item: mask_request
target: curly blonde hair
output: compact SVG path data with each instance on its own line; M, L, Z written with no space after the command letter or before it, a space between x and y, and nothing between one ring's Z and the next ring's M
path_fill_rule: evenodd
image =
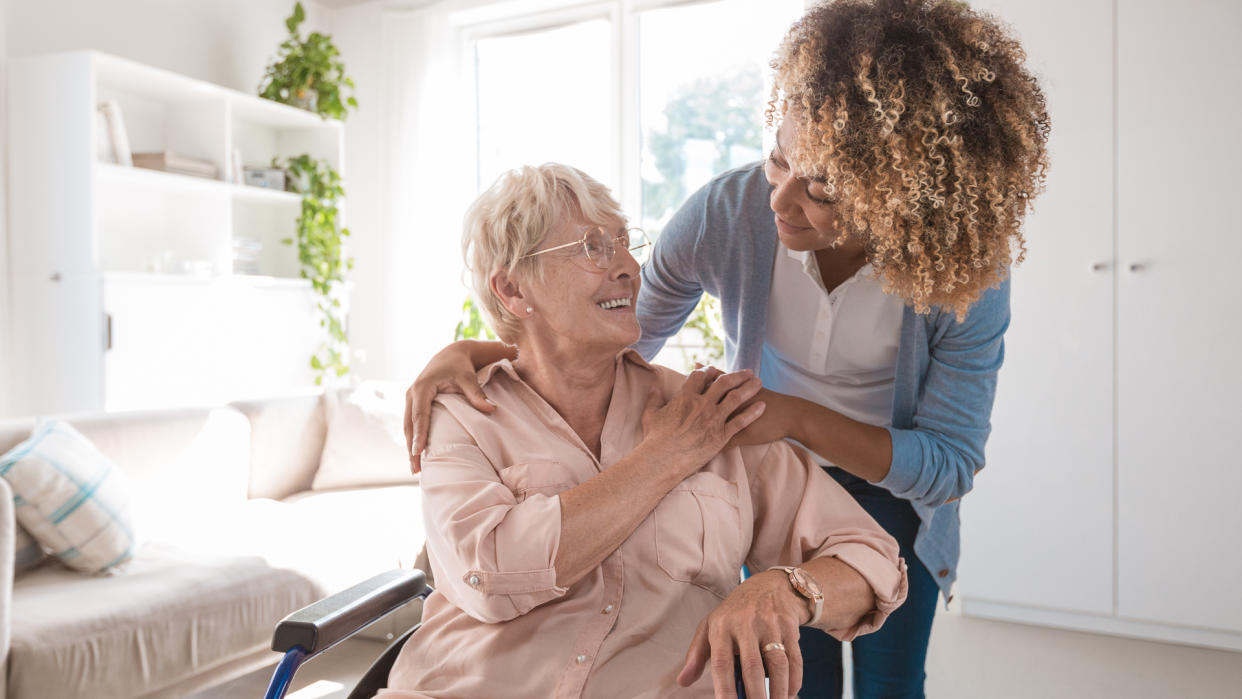
M879 271L886 291L901 296L921 314L934 306L954 311L959 321L987 288L997 287L1026 252L1021 225L1034 197L1043 191L1048 163L1046 144L1051 127L1044 96L1035 77L1024 68L1025 51L997 19L953 0L837 0L813 8L790 29L773 60L775 83L767 114L769 127L780 118L794 118L797 135L791 158L804 173L824 180L844 231L866 241L868 261Z

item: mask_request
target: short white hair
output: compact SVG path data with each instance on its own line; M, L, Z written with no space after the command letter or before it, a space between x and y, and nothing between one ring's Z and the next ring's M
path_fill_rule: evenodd
M619 205L604 185L577 168L557 163L546 163L538 166L526 166L504 173L472 203L465 214L462 238L462 250L466 265L471 274L474 294L483 309L494 332L506 343L515 343L520 323L518 317L508 311L491 290L489 280L493 273L503 269L513 276L520 268L523 274L541 277L541 256L525 257L537 250L549 233L565 220L579 218L586 222L601 224L616 220L626 222Z

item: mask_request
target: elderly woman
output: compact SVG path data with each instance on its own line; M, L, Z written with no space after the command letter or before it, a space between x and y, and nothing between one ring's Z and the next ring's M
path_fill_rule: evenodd
M507 173L476 201L467 215L463 242L477 294L500 336L520 349L516 360L500 360L478 373L498 411L480 414L461 395L441 394L433 408L422 479L429 553L440 587L426 603L423 626L395 663L385 697L599 697L712 696L732 696L736 655L750 696L762 696L765 669L775 698L792 696L800 687L799 625L814 626L843 641L877 629L906 596L905 566L894 540L806 454L783 442L727 449L728 441L763 413L759 381L746 371L722 375L695 371L688 378L646 362L630 347L640 336L634 305L640 285L641 232L629 231L615 201L599 183L571 167L552 164ZM742 565L758 574L738 584Z

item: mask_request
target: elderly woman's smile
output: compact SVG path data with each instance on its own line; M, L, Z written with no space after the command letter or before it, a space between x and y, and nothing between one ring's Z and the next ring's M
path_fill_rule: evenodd
M565 361L602 359L606 355L610 358L622 349L638 340L641 333L634 308L640 283L639 264L629 248L646 244L639 230L626 228L622 220L612 219L602 223L591 222L579 211L569 221L561 223L526 257L536 259L540 267L518 276L511 306L519 320L518 344L537 352L563 356Z

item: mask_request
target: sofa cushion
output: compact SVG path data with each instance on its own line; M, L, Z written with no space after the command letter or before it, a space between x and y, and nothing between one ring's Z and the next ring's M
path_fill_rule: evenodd
M101 578L83 576L59 567L44 567L21 578L14 584L11 622L12 640L8 666L8 693L14 697L130 697L148 694L268 646L275 623L289 613L318 599L324 592L299 573L274 567L259 557L192 553L154 542L140 547L132 561L116 575Z
M326 433L326 422L321 395L317 393L231 403L230 407L243 413L249 422L251 433L250 445L248 497L279 499L309 488L319 464Z
M101 572L130 558L135 543L129 511L129 495L123 474L86 438L66 422L48 419L37 426L30 437L0 458L0 475L6 479L13 490L16 520L41 544L51 550L66 566L82 572Z
M243 506L220 514L209 528L204 528L194 535L182 535L177 539L180 547L219 555L228 553L260 556L274 567L295 570L329 594L341 590L378 573L395 568L412 566L425 540L418 487L409 485L332 491L304 492L282 501L259 499L249 501Z
M313 490L366 486L417 483L419 479L410 472L403 429L404 407L404 391L401 385L390 382L366 381L351 391L330 391L324 397L328 422L327 435L319 465L312 486Z
M165 541L174 540L179 531L201 528L203 523L212 521L218 512L245 502L249 475L250 426L244 415L229 407L216 406L178 409L93 414L66 418L126 474L133 497L135 527L141 540L158 533Z

